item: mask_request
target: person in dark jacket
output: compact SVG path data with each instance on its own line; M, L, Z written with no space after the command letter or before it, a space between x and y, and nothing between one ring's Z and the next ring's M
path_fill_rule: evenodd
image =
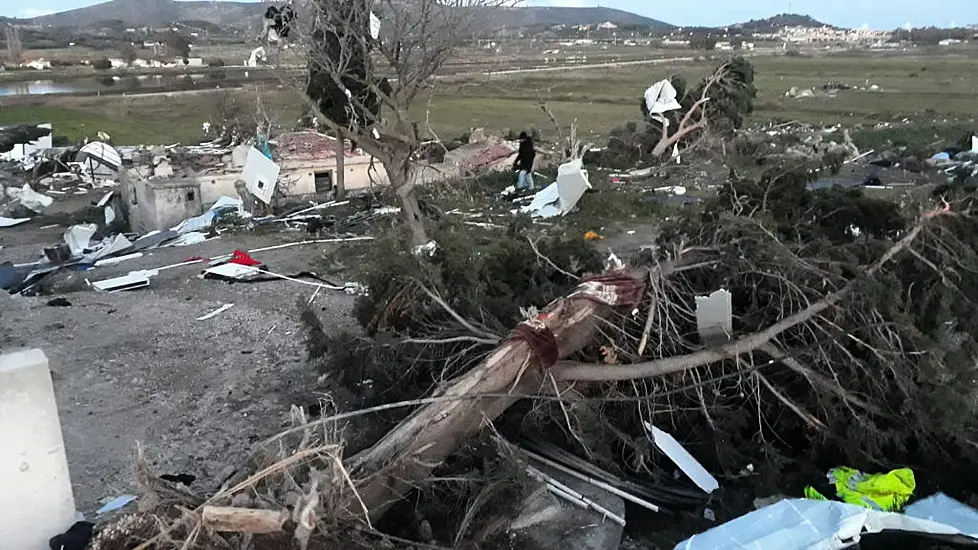
M525 132L521 132L519 136L519 147L517 156L514 163L514 170L518 171L518 178L517 189L527 189L532 191L534 189L533 172L533 165L535 157L535 150L532 138Z

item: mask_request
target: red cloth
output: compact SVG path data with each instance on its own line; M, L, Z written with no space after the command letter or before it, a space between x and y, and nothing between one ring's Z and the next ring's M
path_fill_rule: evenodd
M251 257L245 252L239 250L235 250L232 254L230 261L232 263L246 266L253 267L261 265L261 262L256 260Z

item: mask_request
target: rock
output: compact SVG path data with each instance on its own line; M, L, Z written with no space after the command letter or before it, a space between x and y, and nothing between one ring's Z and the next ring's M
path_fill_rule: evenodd
M514 536L514 550L533 550L541 548L558 548L562 550L618 550L623 534L623 527L611 520L603 518L601 514L592 510L580 508L562 499L555 498L542 484L537 484L538 489L532 492L525 500L520 515L510 524L510 531ZM622 499L603 490L551 469L540 467L541 471L613 513L621 517L625 516L625 506Z

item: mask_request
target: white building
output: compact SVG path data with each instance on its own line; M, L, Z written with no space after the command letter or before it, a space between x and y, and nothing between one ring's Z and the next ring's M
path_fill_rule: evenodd
M42 58L40 59L21 64L21 68L22 67L28 68L36 70L44 70L52 68L51 62L45 60Z

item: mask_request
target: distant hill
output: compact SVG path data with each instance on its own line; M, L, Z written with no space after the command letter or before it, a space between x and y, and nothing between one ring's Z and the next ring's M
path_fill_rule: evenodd
M160 27L184 21L203 21L223 27L249 26L258 24L266 6L261 3L217 2L210 0L187 1L161 0L112 0L100 4L34 18L30 22L34 24L46 26L81 28L94 26L107 21L120 21L128 25L138 27Z
M530 27L564 25L596 25L606 22L612 22L620 27L629 26L637 26L648 27L656 31L666 31L676 28L674 25L650 18L617 9L601 7L517 7L515 8L498 8L494 10L493 19L508 27Z
M774 16L764 19L750 21L733 25L730 27L741 29L746 32L767 33L771 33L786 27L795 27L818 28L822 27L837 28L821 22L807 15L793 14L779 14Z
M35 18L28 22L39 25L61 27L91 27L107 21L121 21L130 26L139 27L161 27L175 23L204 22L228 28L244 28L258 26L267 4L207 0L187 1L163 0L112 0L101 4ZM619 10L608 8L521 7L517 8L484 9L486 26L511 28L560 25L595 25L609 21L621 26L646 26L656 29L669 29L673 27L660 21Z

